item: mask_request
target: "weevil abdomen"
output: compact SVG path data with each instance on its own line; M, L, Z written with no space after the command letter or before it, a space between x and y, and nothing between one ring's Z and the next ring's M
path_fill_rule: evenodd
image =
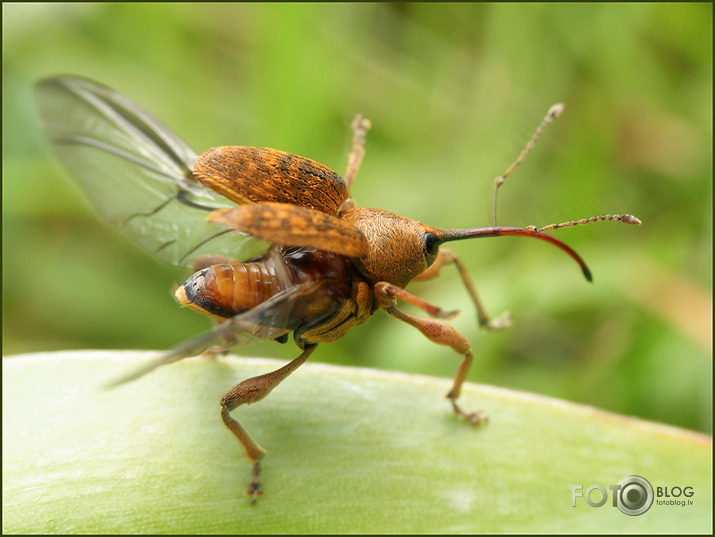
M211 265L196 272L176 291L176 298L181 304L221 321L250 310L283 291L302 284L318 284L310 293L298 296L273 316L257 321L262 325L286 329L286 333L293 330L310 343L334 341L351 327L366 321L370 314L372 301L364 298L366 284L352 260L341 255L310 248L272 246L264 256L244 263L227 262Z
M217 319L223 320L253 308L281 290L273 265L257 262L249 263L223 263L210 266L196 272L176 292L177 300L182 304Z

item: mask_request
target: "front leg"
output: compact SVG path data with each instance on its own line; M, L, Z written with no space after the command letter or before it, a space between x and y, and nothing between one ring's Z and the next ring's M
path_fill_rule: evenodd
M510 312L505 312L496 319L490 319L487 312L480 299L469 275L465 267L461 261L452 251L447 248L441 248L436 259L432 265L419 275L412 280L415 281L423 281L436 277L444 266L452 263L456 265L462 280L476 306L479 325L490 330L501 330L511 327Z
M486 415L480 411L463 411L456 401L461 393L461 389L469 371L473 358L473 354L469 340L455 328L445 321L412 315L399 310L394 304L395 300L395 286L381 281L375 287L375 293L377 301L392 316L415 327L430 340L436 343L449 346L457 352L463 355L463 359L455 376L453 387L446 396L452 404L454 412L468 420L473 426L487 421ZM418 298L403 290L404 295L411 295L414 299ZM437 308L431 305L423 303L431 308ZM401 299L406 297L400 295Z

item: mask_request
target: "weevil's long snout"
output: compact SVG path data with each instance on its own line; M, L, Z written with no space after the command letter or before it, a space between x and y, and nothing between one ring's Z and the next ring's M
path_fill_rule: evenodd
M434 230L440 242L473 238L496 236L513 235L537 238L553 244L573 258L580 266L584 275L588 281L592 281L592 275L582 258L572 249L561 241L542 232L547 231L605 221L615 221L630 225L640 225L641 221L637 217L627 214L609 214L555 224L551 224L540 228L529 226L523 228L494 226L490 227L453 230Z
M590 271L583 259L571 248L561 241L549 235L537 231L536 228L524 228L494 226L490 227L450 230L438 230L436 234L441 242L445 242L473 238L515 235L536 238L550 243L559 248L566 253L579 264L584 275L588 281L592 281L592 276Z

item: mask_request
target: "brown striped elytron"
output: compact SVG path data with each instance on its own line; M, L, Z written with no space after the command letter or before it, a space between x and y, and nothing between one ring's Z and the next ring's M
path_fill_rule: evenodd
M248 494L253 500L262 493L259 463L265 452L229 413L239 406L260 400L307 359L319 343L333 343L353 327L365 323L377 310L384 309L388 314L417 328L430 340L450 347L463 356L448 397L454 412L476 426L485 419L482 413L465 411L456 403L473 359L471 345L463 335L445 321L455 315L425 301L404 289L413 280L434 278L444 265L454 263L476 307L479 324L491 330L509 327L508 317L490 320L462 263L450 250L440 247L447 242L471 238L515 235L539 239L554 244L574 259L590 281L590 274L583 260L567 246L543 231L601 220L619 220L630 225L641 223L631 215L610 215L549 226L517 228L494 226L452 230L434 228L380 209L357 207L349 192L361 162L368 121L358 116L352 124L353 144L344 178L318 162L278 150L252 147L217 147L197 156L179 137L134 102L103 85L82 78L66 76L42 80L36 87L36 100L46 132L61 159L80 182L94 206L106 218L164 261L193 269L194 273L175 294L180 303L220 321L213 330L179 345L114 384L137 378L156 367L215 348L238 345L250 337L285 342L291 332L301 352L297 358L275 371L245 380L234 387L221 399L221 416L226 426L240 442L253 466ZM528 153L545 127L561 112L561 105L554 106L518 159L495 181L494 204L498 188ZM259 254L249 255L246 249L249 237L269 242ZM424 311L429 317L417 316L397 309L398 298Z

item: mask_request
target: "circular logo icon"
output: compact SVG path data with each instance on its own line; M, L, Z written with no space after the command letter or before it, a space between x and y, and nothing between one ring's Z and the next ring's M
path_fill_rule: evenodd
M652 505L654 498L654 491L652 485L643 477L635 475L622 478L618 483L621 487L616 494L616 500L618 509L625 514L632 516L640 515L646 512Z

